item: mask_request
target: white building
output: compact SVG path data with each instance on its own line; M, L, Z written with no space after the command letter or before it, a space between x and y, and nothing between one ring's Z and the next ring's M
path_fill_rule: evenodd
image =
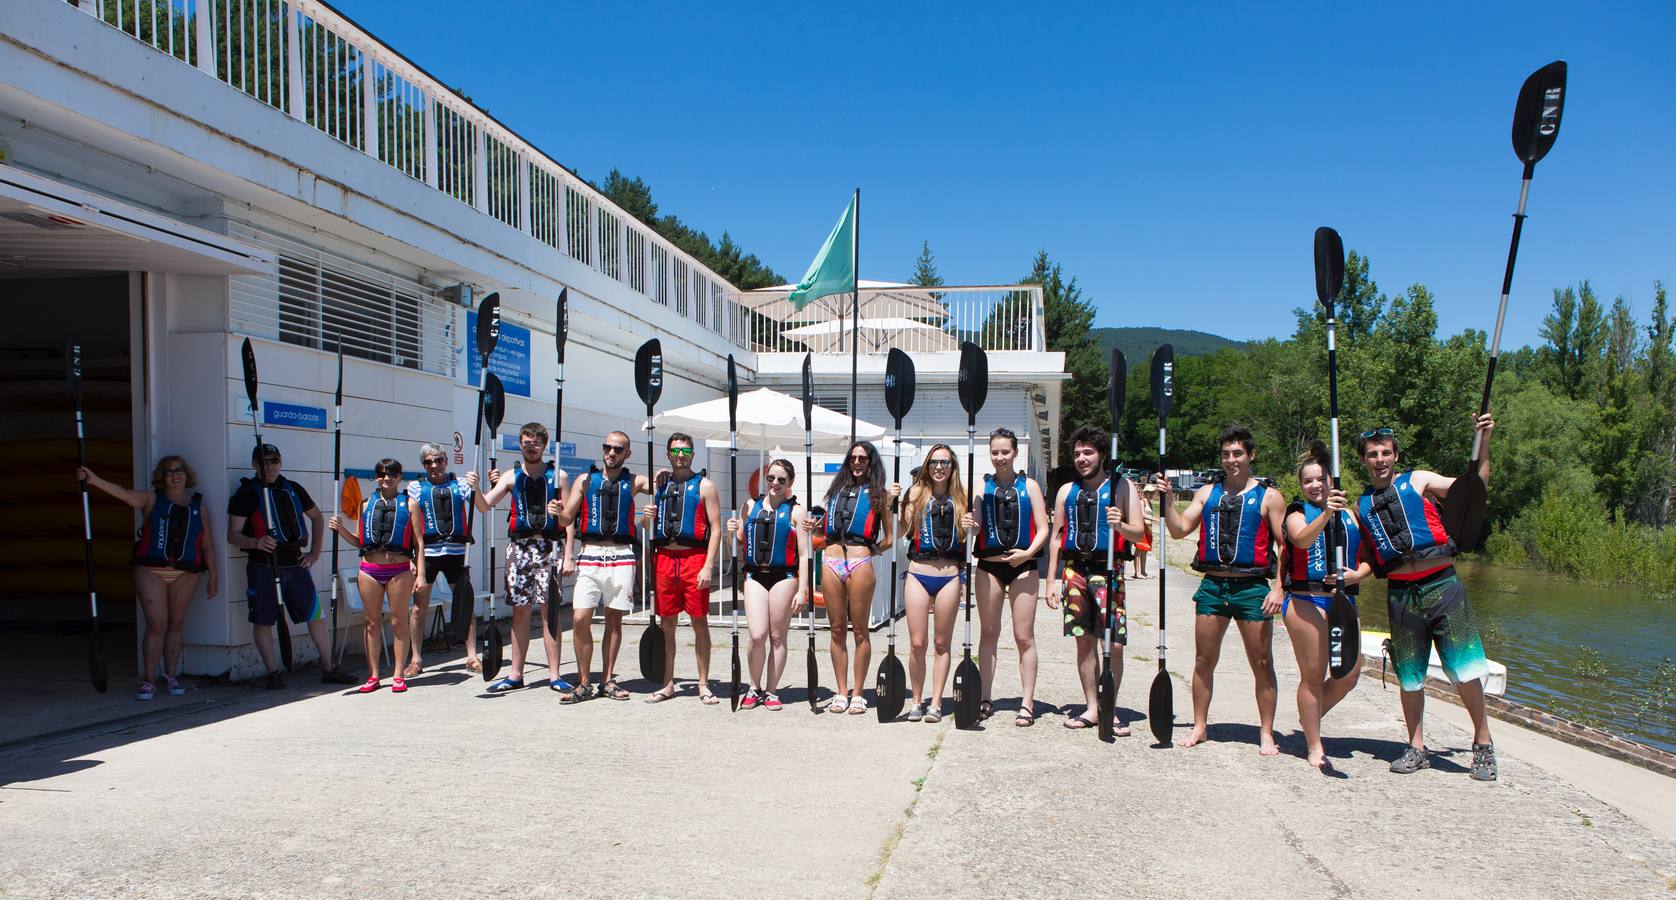
M63 384L63 345L74 331L88 348L90 464L114 481L145 485L158 458L176 452L191 460L215 524L224 580L218 598L195 600L186 628L186 672L247 677L260 670L247 625L243 557L221 540L227 497L248 472L252 433L240 375L239 343L252 337L261 367L266 440L283 448L286 473L331 509L333 346L341 337L346 355L344 468L365 475L385 455L417 470L417 445L431 439L453 446L460 470L471 463L474 401L467 347L468 306L490 290L501 293L505 325L496 364L508 386L507 424L553 420L555 296L568 287L572 313L566 372L565 467L583 470L609 429L629 431L644 466L642 415L631 384L634 349L649 336L662 337L667 378L660 409L715 397L725 356L735 354L747 381L794 391L803 349L814 349L822 403L848 408L849 353L747 311L761 305L629 216L503 124L446 89L406 57L315 0L12 0L0 4L0 284L13 317L1 350L0 448L23 489L8 500L18 552L7 555L0 632L27 641L31 625L85 618L71 420ZM991 351L992 390L981 430L1005 423L1026 438L1038 473L1050 449L1064 359L1043 346L1039 288L939 288L942 314L897 310L920 324L897 335L864 332L859 413L887 426L880 385L887 346L913 350L923 386L905 434L912 440L965 436L964 417L953 397L953 335L977 336ZM106 498L95 498L99 582L108 622L134 621L127 566L133 515ZM1006 303L1011 325L987 327ZM323 592L329 581L324 559L314 574ZM297 628L299 660L314 652Z

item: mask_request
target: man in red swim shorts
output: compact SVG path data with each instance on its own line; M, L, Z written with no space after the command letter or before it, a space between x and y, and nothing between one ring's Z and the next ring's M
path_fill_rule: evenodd
M656 487L654 500L643 512L650 517L654 550L656 611L663 623L666 683L645 702L658 703L675 695L676 630L681 612L688 614L694 630L700 700L708 706L720 702L710 687L709 672L711 644L707 618L713 567L719 551L721 534L718 490L704 471L693 471L694 442L690 435L679 433L671 434L666 445L671 471Z

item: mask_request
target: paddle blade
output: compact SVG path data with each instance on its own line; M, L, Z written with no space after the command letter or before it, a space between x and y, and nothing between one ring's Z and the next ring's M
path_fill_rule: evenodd
M568 288L563 288L558 296L555 315L556 333L555 337L556 345L557 363L562 366L565 360L565 351L568 335Z
M277 633L282 666L287 673L294 670L294 661L292 641L289 622L285 613L283 601L279 603L280 611L274 627ZM323 659L322 666L326 664Z
M802 386L802 409L806 432L812 431L813 389L812 364L812 354L806 353L801 370Z
M731 666L731 691L730 700L732 711L737 712L739 708L742 676L738 636L735 632L733 639Z
M981 675L977 664L968 653L957 668L954 676L955 716L957 728L966 729L975 727L979 721L979 708L981 700Z
M727 358L726 380L728 401L729 427L730 432L737 432L737 417L738 389L735 357L730 353Z
M648 418L660 398L663 385L663 365L660 341L655 338L645 342L637 351L635 361L635 387L639 397L648 410Z
M107 693L109 680L107 663L103 651L97 624L95 623L91 634L89 646L89 671L91 684L98 693Z
M1470 552L1477 548L1482 531L1486 501L1486 488L1479 476L1477 464L1469 464L1468 471L1456 479L1449 489L1442 511L1442 518L1446 530L1459 552Z
M251 409L254 416L258 408L257 403L259 381L255 356L250 339L246 338L242 343L241 354L243 369L243 377L248 400Z
M1109 378L1107 397L1111 426L1114 435L1120 427L1125 404L1127 376L1126 359L1121 349L1113 348L1110 361ZM1116 464L1114 459L1111 464Z
M451 612L451 637L453 642L463 643L468 639L471 617L475 615L475 595L470 579L469 571L463 571L462 576L452 585L453 593Z
M664 639L662 629L654 617L642 634L639 647L639 659L642 678L661 686L665 681L664 664Z
M71 337L67 345L66 354L66 378L75 404L79 407L82 399L82 346L78 337Z
M970 423L974 422L987 397L988 381L987 356L983 350L970 341L960 344L960 360L958 382L958 394L962 407L966 412Z
M359 518L364 500L358 478L350 477L344 479L340 493L340 509L346 518L357 519Z
M1567 64L1563 61L1555 61L1532 73L1522 85L1516 104L1512 128L1512 141L1514 152L1529 168L1543 158L1553 146L1559 130L1567 76Z
M885 383L887 408L895 422L897 429L900 429L902 420L907 416L913 404L915 392L916 378L915 368L911 357L899 348L891 348L887 360Z
M1150 688L1148 710L1150 730L1157 742L1166 745L1170 743L1173 726L1173 688L1168 673L1161 667L1154 679Z
M488 648L482 660L483 670L485 681L491 680L497 676L503 664L504 639L499 625L492 620L488 624Z
M1108 658L1105 663L1097 688L1097 723L1099 739L1104 742L1111 742L1115 740L1115 704L1116 686Z
M558 577L549 578L547 593L547 601L544 605L545 623L549 634L558 636L560 625L559 608L561 604L561 593ZM558 674L555 670L554 677L556 678Z
M881 723L895 720L900 714L905 702L905 673L900 659L891 651L880 664L875 691L876 710L878 719Z
M500 301L497 291L485 297L479 306L477 318L476 343L479 357L486 367L486 362L497 344L501 324Z
M1360 632L1356 607L1342 591L1336 591L1333 596L1328 608L1329 671L1332 678L1343 678L1355 671L1360 666Z
M806 672L808 688L808 702L812 712L818 712L819 708L818 692L819 684L819 673L812 633L806 655Z
M1151 379L1150 383L1153 407L1161 422L1167 419L1173 406L1174 390L1173 347L1167 343L1155 349L1151 359Z
M491 372L487 376L487 386L484 392L484 403L483 412L485 426L493 433L497 432L503 420L505 412L505 403L504 388L498 376Z
M336 343L336 388L334 396L334 405L341 407L343 398L343 352L341 338Z
M1344 277L1344 252L1341 236L1332 228L1323 226L1316 230L1314 238L1314 262L1317 298L1331 316L1335 300L1342 290Z

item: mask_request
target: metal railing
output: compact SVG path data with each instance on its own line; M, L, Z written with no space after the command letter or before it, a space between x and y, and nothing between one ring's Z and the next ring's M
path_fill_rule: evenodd
M548 245L647 298L674 311L741 346L747 346L735 287L394 50L319 0L65 0L91 16L267 104Z
M859 345L861 352L883 354L896 347L910 353L956 351L961 341L970 340L989 351L1045 351L1042 288L1038 285L916 287L907 285L864 285L860 288ZM750 347L759 352L849 352L852 329L852 295L847 293L822 297L795 311L787 299L787 289L754 290L740 295L741 316Z

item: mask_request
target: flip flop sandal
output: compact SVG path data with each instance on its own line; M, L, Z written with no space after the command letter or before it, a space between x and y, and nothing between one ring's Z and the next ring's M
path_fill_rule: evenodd
M1033 725L1035 720L1034 714L1027 710L1020 709L1015 716L1015 726L1020 727L1029 727Z
M599 694L604 697L615 700L626 701L630 699L631 695L627 690L620 687L614 678L604 683L600 689Z
M661 689L645 698L644 702L650 704L654 704L667 701L675 697L673 692L666 693Z
M1066 720L1063 727L1073 730L1084 730L1095 727L1098 723L1079 716L1075 716Z
M713 692L711 693L699 693L699 700L705 705L714 705L719 704L719 697Z

